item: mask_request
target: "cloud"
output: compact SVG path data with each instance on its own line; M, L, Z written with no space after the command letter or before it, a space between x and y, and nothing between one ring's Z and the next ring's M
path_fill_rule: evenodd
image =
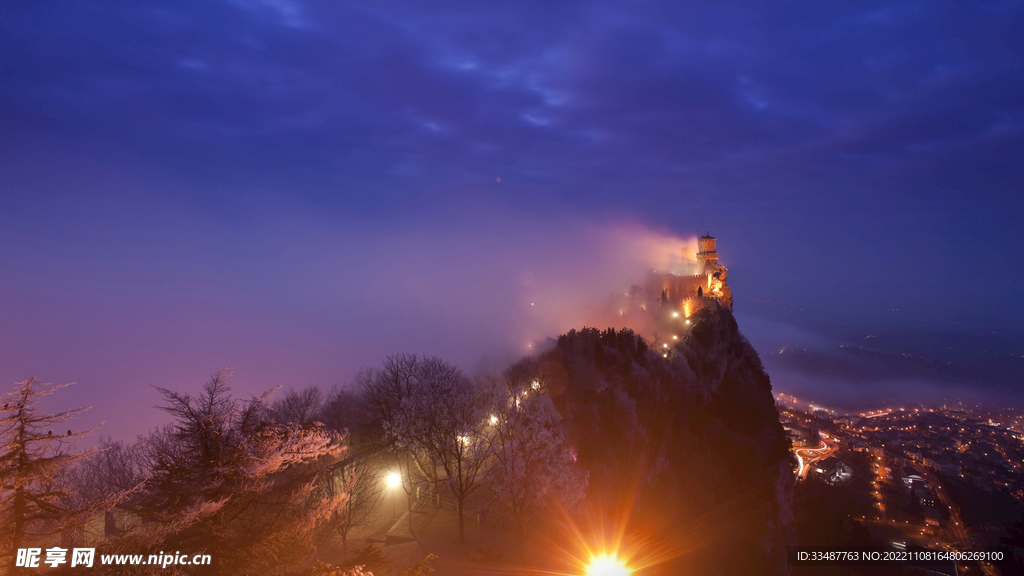
M231 4L252 12L259 12L266 11L274 14L281 25L293 28L310 28L311 24L306 17L303 10L297 2L290 0L225 0Z
M647 188L650 198L666 198L680 182L734 189L766 180L805 196L813 186L794 186L794 174L806 163L827 166L847 181L867 157L897 173L914 173L937 156L990 134L1017 133L1020 92L1013 45L997 41L1007 16L963 7L923 11L910 4L879 5L863 11L836 5L816 12L779 10L738 2L718 8L672 5L544 3L486 7L454 2L427 8L408 2L361 4L271 0L227 0L223 3L190 3L167 9L72 4L55 23L42 7L6 8L5 93L15 110L44 106L65 132L98 135L129 148L187 180L197 163L257 183L298 171L318 189L341 182L348 188L385 175L420 178L423 190L503 172L508 180L520 176L538 185L525 201L555 192L571 197L585 187L602 200L623 176ZM967 52L944 39L982 38ZM94 28L104 33L85 43Z

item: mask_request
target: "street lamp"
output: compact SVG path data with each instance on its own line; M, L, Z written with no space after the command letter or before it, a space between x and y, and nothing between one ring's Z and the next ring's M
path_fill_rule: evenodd
M397 473L392 473L387 475L385 480L388 487L393 489L397 487L401 484L401 476ZM398 496L397 491L393 491L392 499L393 503L393 519L397 517L397 498Z
M633 571L626 566L624 561L620 560L615 554L608 554L606 553L592 557L590 562L586 569L586 576L629 576Z

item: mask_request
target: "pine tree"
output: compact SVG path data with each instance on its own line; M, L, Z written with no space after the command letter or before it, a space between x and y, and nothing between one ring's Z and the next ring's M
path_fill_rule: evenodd
M39 383L34 377L17 384L16 389L3 397L0 413L0 540L4 558L12 558L16 549L23 547L33 539L62 531L79 521L89 512L70 504L73 493L65 477L75 462L91 456L94 451L71 452L71 447L76 441L94 430L78 432L61 430L68 419L89 408L78 408L54 414L40 412L39 400L71 384L53 385Z
M314 534L348 498L343 486L329 493L315 489L340 460L345 450L343 435L326 430L318 423L304 425L275 422L264 404L269 393L245 402L231 396L227 373L219 372L196 395L158 388L166 403L161 408L173 417L172 423L143 439L138 449L144 456L145 485L126 505L127 510L145 521L123 535L114 544L127 551L143 549L204 551L213 555L216 569L224 573L251 573L272 574L286 570L289 562L304 563L315 554Z

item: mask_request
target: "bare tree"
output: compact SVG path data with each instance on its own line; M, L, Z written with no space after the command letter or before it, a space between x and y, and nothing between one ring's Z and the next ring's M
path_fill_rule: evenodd
M583 499L588 482L588 473L575 464L574 458L565 444L561 430L561 418L550 397L545 393L542 379L531 374L524 379L520 369L506 370L504 385L495 385L490 392L491 414L489 418L494 438L494 461L487 474L488 483L493 487L498 499L514 519L517 527L519 553L522 554L527 526L552 508L572 509Z
M445 480L456 501L459 520L459 542L465 542L464 517L465 501L479 486L484 468L491 454L491 442L485 426L485 418L476 387L462 372L450 364L436 357L426 357L419 362L416 372L417 385L412 394L403 400L401 408L391 425L398 443L414 453L421 451L435 458L445 473Z
M385 448L392 458L399 473L401 487L406 494L410 533L414 533L412 507L416 486L415 470L433 486L437 483L437 468L430 455L420 447L410 446L402 441L404 437L395 426L403 409L403 404L413 395L417 385L416 371L420 358L411 354L396 354L386 358L380 371L371 369L362 371L356 376L356 384Z
M327 427L336 430L347 430L351 433L360 432L372 427L374 415L364 395L365 386L361 383L368 377L367 372L361 372L356 378L354 386L350 388L334 388L324 403L322 411L322 420ZM352 438L350 434L350 443Z
M483 413L475 386L459 369L439 358L400 354L387 358L382 368L365 381L365 397L380 423L402 473L403 486L408 494L413 494L413 468L434 487L443 479L456 499L460 528L460 542L464 542L464 510L466 498L478 488L490 451L490 439L485 430Z
M412 395L417 381L415 374L419 360L415 354L396 354L386 358L380 370L366 370L357 375L357 384L362 387L364 397L375 417L381 423L393 422L400 410L403 400Z
M396 463L399 469L404 469L401 475L403 488L410 498L409 506L411 511L411 498L415 491L416 475L430 483L432 491L436 489L439 480L437 455L406 424L429 415L421 409L410 419L410 410L419 409L420 404L413 400L423 393L424 372L430 360L413 354L396 354L386 358L381 369L374 371L365 371L357 377L364 399L380 428L385 442L395 455Z
M343 559L348 560L348 537L353 529L362 525L376 513L382 503L384 494L384 454L380 452L354 456L339 464L330 474L326 475L319 488L327 493L332 498L342 494L348 495L344 504L334 510L329 521L325 525L338 535L342 541Z
M539 375L539 367L535 358L531 356L526 356L506 367L502 374L501 381L509 391L533 389L535 381L540 386L544 381Z
M273 403L271 409L274 419L283 423L293 422L301 425L305 425L320 420L324 404L323 394L320 388L316 386L309 386L298 391L289 389L282 399Z
M68 484L75 488L68 500L74 508L113 514L117 506L126 504L141 491L147 479L148 472L145 466L145 457L138 443L126 444L101 437L98 449L87 459L78 460L68 474ZM63 533L73 540L82 527L79 523ZM111 536L107 531L108 525L104 522L105 535Z
M146 481L147 473L145 456L139 443L129 444L119 441L114 441L107 437L100 437L98 449L91 458L80 462L78 466L76 483L81 487L82 491L100 497L106 494L133 491Z
M79 439L95 430L76 432L69 429L65 432L62 425L71 417L89 408L79 408L53 414L39 412L39 400L71 384L55 385L41 384L34 377L17 384L16 389L3 397L0 413L0 535L2 552L6 554L22 547L28 538L52 534L73 526L94 510L73 507L73 490L64 477L74 463L92 455L95 451L72 452L71 447Z

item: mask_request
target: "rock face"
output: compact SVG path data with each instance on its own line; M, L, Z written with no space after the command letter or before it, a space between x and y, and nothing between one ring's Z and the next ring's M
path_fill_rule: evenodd
M792 522L793 462L773 398L769 379L754 349L740 333L730 310L718 304L694 312L689 330L676 339L648 343L628 329L600 331L588 328L561 335L555 348L540 359L546 386L563 415L580 463L591 472L588 499L593 509L606 511L603 522L626 524L626 533L648 543L633 545L637 564L652 564L642 574L786 574L786 545Z

